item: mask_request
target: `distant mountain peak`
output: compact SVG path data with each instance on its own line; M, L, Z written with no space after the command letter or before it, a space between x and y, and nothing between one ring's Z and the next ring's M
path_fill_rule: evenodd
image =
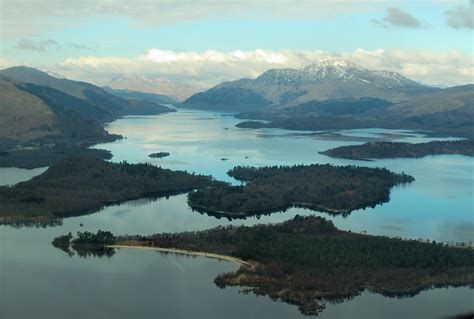
M183 100L195 93L208 88L208 87L199 82L187 80L177 80L171 79L159 74L137 74L132 73L128 74L122 74L114 78L105 85L115 89L127 90L165 95L173 98L177 100Z
M159 76L143 74L122 74L110 81L110 83L118 81L140 81L148 83L152 83L159 82L169 83L171 82L168 78Z

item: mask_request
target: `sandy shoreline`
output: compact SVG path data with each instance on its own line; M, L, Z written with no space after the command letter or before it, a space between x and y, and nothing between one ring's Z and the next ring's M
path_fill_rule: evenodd
M171 248L155 247L148 246L128 245L108 245L107 248L123 249L121 248L128 249L134 249L149 250L163 252L181 254L192 256L198 256L220 260L226 261L238 264L238 265L250 268L254 266L251 262L248 262L238 258L230 256L211 253L202 252Z

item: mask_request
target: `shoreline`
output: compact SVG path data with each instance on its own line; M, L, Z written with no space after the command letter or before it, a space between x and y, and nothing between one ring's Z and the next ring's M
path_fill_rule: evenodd
M238 258L226 255L222 255L213 253L209 253L196 251L187 250L172 248L168 248L151 246L129 245L115 244L117 245L107 245L106 248L123 249L138 249L155 251L162 252L179 254L191 256L196 256L203 257L225 261L234 263L247 268L254 268L255 264Z

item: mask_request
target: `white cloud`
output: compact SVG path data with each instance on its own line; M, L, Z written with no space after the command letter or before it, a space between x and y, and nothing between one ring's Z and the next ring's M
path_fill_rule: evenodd
M57 49L59 48L59 44L56 40L51 39L36 41L28 39L22 39L17 42L16 48L20 50L32 51L43 52L51 48L55 48Z
M268 64L285 64L287 61L287 57L283 54L279 52L275 52L258 49L254 51L242 51L238 50L230 52L226 52L213 50L209 50L203 53L188 52L182 51L171 51L156 49L151 49L147 51L146 58L155 63L190 62L206 62L217 63L230 62L257 61Z
M142 54L133 58L115 57L100 57L91 55L67 59L55 67L56 71L69 77L99 83L119 74L153 74L171 78L199 80L209 86L214 85L222 81L231 80L247 77L256 77L263 72L272 68L301 68L317 60L330 57L348 59L370 69L387 70L398 72L412 79L431 85L456 85L474 82L474 56L455 50L441 52L398 49L357 50L340 53L332 53L321 51L292 51L288 50L274 51L258 49L251 51L232 51L228 52L212 50L203 52L171 51L154 48L148 50Z

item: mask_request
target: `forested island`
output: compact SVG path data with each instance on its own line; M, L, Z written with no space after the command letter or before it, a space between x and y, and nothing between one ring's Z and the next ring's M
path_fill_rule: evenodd
M94 158L74 157L61 160L55 163L44 173L29 180L10 187L6 186L0 187L0 223L47 222L63 217L89 213L99 209L106 205L143 197L159 197L184 192L211 185L215 183L210 177L191 174L183 171L173 171L156 167L150 164L113 163Z
M155 152L157 153L152 153L148 155L151 158L161 158L169 156L171 154L168 152Z
M435 141L424 143L387 142L371 142L360 145L343 146L324 151L319 153L332 157L360 160L365 160L383 158L394 158L405 157L409 158L418 157L422 157L430 155L455 154L470 156L474 156L474 139L467 139L465 140L443 141Z
M351 166L342 167L338 166L314 164L316 165L278 166L257 168L253 167L236 167L227 173L231 176L247 183L240 186L233 186L222 183L192 192L188 195L188 203L195 210L213 215L234 218L244 218L248 216L264 214L284 210L293 206L307 207L314 210L325 211L332 214L348 214L354 210L374 206L389 200L390 188L397 184L413 182L414 178L403 173L399 174L380 168L367 168Z
M15 167L27 169L31 169L39 167L51 166L55 162L68 157L78 157L76 156L91 158L103 159L107 160L113 158L110 152L106 150L90 148L78 145L56 145L52 146L46 145L40 145L24 146L12 148L8 148L2 151L0 143L0 167Z
M411 296L431 287L474 285L474 250L470 247L451 247L441 243L357 234L338 230L332 222L320 217L303 217L297 216L292 220L278 224L268 225L219 227L203 231L172 234L166 233L147 236L118 236L111 240L106 231L96 235L79 233L78 239L71 240L66 234L66 241L79 250L89 247L92 251L106 247L111 241L115 245L166 248L174 248L183 251L208 253L231 256L244 261L238 271L219 275L214 281L219 287L232 286L248 287L244 292L252 292L259 295L267 295L273 298L297 305L302 313L309 315L317 314L324 309L324 301L332 300L336 301L356 296L366 289L388 296Z

